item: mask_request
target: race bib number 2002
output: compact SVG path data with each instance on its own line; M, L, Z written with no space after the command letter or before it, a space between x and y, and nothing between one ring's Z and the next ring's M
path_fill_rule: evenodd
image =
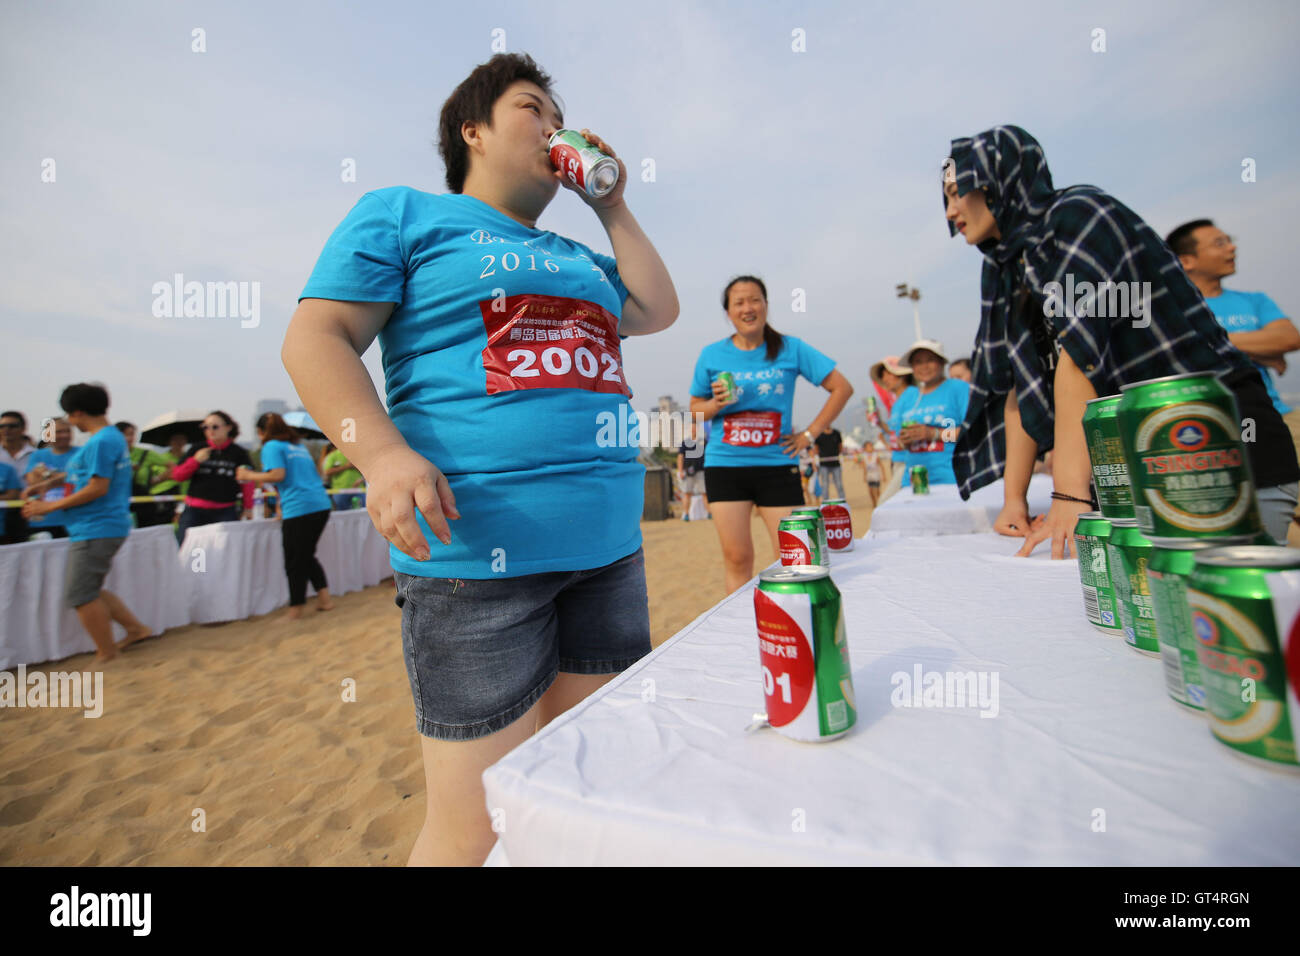
M617 318L601 306L587 300L522 293L502 300L490 299L479 303L487 335L487 345L482 354L488 394L524 389L547 388L572 388L631 395L622 375Z

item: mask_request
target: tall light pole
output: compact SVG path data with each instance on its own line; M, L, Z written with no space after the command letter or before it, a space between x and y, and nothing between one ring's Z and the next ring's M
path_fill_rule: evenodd
M905 283L896 285L897 298L909 298L913 301L914 322L916 338L917 342L922 339L921 326L919 316L919 300L921 296L920 290L914 287L910 287Z

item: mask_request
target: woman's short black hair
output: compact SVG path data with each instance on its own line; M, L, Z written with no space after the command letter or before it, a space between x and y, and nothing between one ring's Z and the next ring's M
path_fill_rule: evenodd
M215 410L209 413L209 416L216 416L222 419L225 424L229 427L229 438L232 442L239 436L239 427L232 417L225 412L220 410Z
M109 407L109 397L105 387L96 384L79 383L66 387L61 394L59 402L60 406L65 413L81 412L93 417L104 415Z
M511 84L520 80L532 81L556 102L557 112L562 110L551 89L552 79L526 54L502 53L477 66L444 103L440 116L438 148L446 169L445 179L450 193L461 193L469 170L469 150L460 130L465 122L486 124L490 129L493 106Z
M783 336L765 321L763 333L765 346L765 356L768 361L773 361L779 355L783 342ZM722 296L722 302L724 309L729 311L729 298L732 288L739 283L746 282L755 284L759 287L764 303L768 298L765 284L760 278L750 275L741 275L731 279L725 287Z

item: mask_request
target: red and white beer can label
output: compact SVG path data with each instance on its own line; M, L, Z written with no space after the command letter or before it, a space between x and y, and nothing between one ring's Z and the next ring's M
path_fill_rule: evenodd
M781 416L779 412L744 412L726 416L723 421L723 442L734 446L753 447L760 447L776 443L780 436L780 428Z
M814 565L812 545L807 531L798 530L792 531L778 530L778 537L781 562L783 566L807 565Z
M812 632L812 603L806 594L769 594L756 588L755 605L766 708L769 723L797 739L816 740L821 738L815 694L815 659L809 636Z
M833 551L849 551L854 549L854 537L852 523L851 512L847 504L823 504L820 509L826 529L828 548Z

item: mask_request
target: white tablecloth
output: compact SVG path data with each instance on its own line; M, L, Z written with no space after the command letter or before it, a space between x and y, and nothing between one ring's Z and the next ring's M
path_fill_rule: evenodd
M190 616L195 623L237 620L264 614L289 603L288 581L285 575L280 521L256 521L219 523L189 528L177 558L194 583L190 591ZM315 553L325 572L331 594L338 595L376 584L392 575L387 542L378 534L365 510L332 511ZM309 584L308 595L316 593Z
M288 585L283 566L280 521L243 521L191 527L179 552L171 525L133 530L115 557L104 587L121 597L134 614L157 633L182 625L241 619L269 612L288 603ZM96 649L73 611L62 607L67 539L0 546L0 669L55 660ZM387 542L378 534L364 510L332 512L316 551L334 595L369 587L391 576ZM125 632L114 624L115 638L120 640Z
M655 652L485 771L487 807L500 810L500 848L492 860L514 864L870 864L1295 865L1300 858L1300 779L1242 761L1211 737L1204 718L1178 707L1164 692L1161 663L1092 628L1084 618L1075 561L1012 558L1017 542L992 535L909 537L883 535L835 558L834 578L843 595L858 709L858 724L845 738L822 744L792 742L772 729L744 732L763 704L752 598L748 587L709 611ZM895 707L891 700L917 668L930 672L981 672L998 677L997 716L984 719L979 708Z
M0 670L95 651L93 641L81 626L76 612L63 606L63 595L69 540L61 538L0 547L0 664ZM189 581L176 564L176 539L170 526L134 529L117 553L103 587L120 597L131 611L157 635L165 629L189 623L188 593ZM124 638L124 629L114 623L114 638Z
M967 501L962 500L955 484L931 485L929 495L913 495L906 481L898 492L878 506L872 514L871 527L873 532L896 531L908 534L941 535L992 532L993 524L1003 507L1004 483L1000 480L974 492ZM1050 506L1053 486L1051 475L1032 475L1027 495L1031 515L1045 514Z

